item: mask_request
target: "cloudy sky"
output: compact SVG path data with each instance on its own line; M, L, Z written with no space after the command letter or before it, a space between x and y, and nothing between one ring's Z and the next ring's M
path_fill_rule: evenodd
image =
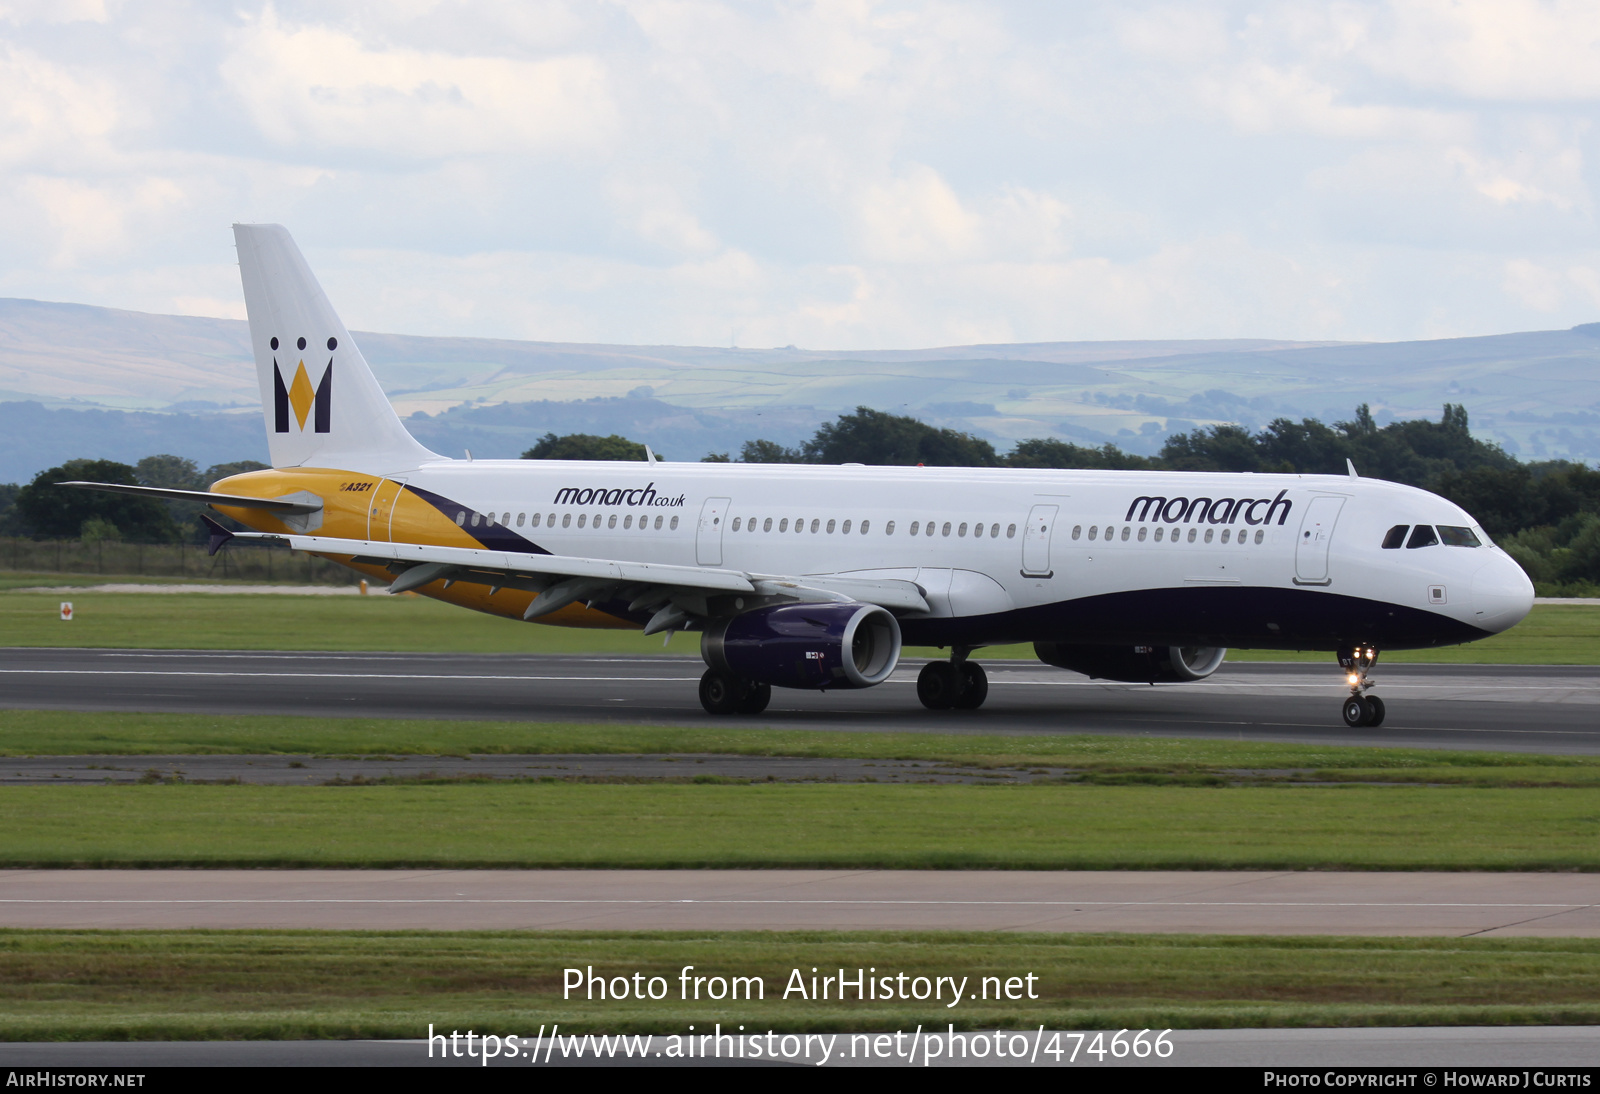
M631 343L882 348L993 341L1198 337L1397 339L1554 328L1600 319L1600 245L1595 222L1600 84L1600 5L1534 0L1410 0L1404 3L1057 2L715 2L711 0L172 2L0 0L0 294L204 315L243 315L228 225L240 220L288 224L351 327L408 332Z

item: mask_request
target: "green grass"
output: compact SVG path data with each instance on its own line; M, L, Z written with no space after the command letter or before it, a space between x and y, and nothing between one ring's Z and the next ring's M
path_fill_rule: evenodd
M1151 737L944 734L676 727L514 722L308 717L268 715L157 714L18 710L0 712L0 757L46 755L315 755L328 756L542 754L708 754L898 760L1004 769L1042 765L1070 768L1079 779L1101 783L1382 782L1511 787L1600 785L1600 759L1572 756Z
M1277 789L1140 786L781 784L737 785L586 785L552 782L381 785L343 788L175 785L9 787L0 799L0 866L428 867L1190 869L1600 869L1600 794L1589 788L1549 792L1487 788L1362 787Z
M665 652L698 653L698 635L678 634L666 645L661 637L646 638L632 630L587 630L529 624L474 612L420 597L395 597L376 592L364 598L264 595L74 593L75 617L70 623L59 620L60 595L5 592L0 599L0 643L11 646L176 649L272 649L293 650L654 655ZM1523 623L1503 634L1463 646L1385 653L1382 663L1600 664L1600 607L1538 605ZM1229 656L1237 660L1299 660L1331 664L1331 654L1236 649ZM1030 644L989 647L979 657L1033 659ZM937 650L907 648L908 657L935 655Z
M744 1025L753 1031L963 1029L1116 1029L1292 1026L1600 1024L1600 940L1344 938L821 932L761 933L571 932L3 931L0 939L0 1040L417 1038L429 1029L537 1035L540 1026L560 1023L563 1033L586 1031L674 1033ZM1036 999L1011 1002L968 1000L951 1009L934 1003L781 999L790 970L815 968L968 977L971 991L987 976L1037 975ZM674 991L664 1002L563 1000L563 969L593 967L597 974L662 976ZM765 999L734 1003L675 999L679 970L688 964L700 975L762 976Z

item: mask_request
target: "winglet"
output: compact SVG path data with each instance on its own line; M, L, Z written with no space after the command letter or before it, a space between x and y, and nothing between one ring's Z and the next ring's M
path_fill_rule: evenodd
M1347 463L1348 474L1349 478L1354 479L1360 478L1351 459L1347 457L1346 463Z
M645 444L645 451L648 463L653 466L658 462L658 458L648 444Z
M213 556L232 539L236 538L234 533L224 527L208 515L201 513L200 518L210 532L208 544L208 555Z

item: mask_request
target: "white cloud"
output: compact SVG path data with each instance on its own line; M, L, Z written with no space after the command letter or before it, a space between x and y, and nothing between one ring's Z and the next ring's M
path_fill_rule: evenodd
M200 3L0 3L0 292L222 314L236 295L225 230L234 219L288 223L356 327L611 341L741 343L884 347L976 340L1191 336L1402 337L1564 325L1595 318L1600 250L1593 183L1600 35L1587 7L1552 0L1118 3L1042 5L1025 0L526 0L281 0L226 9Z
M284 26L271 6L239 31L220 69L264 134L281 145L375 150L404 159L437 160L460 154L506 154L603 144L613 127L614 117L604 65L594 56L574 55L538 60L516 60L492 56L461 56L408 48L378 46L332 26Z

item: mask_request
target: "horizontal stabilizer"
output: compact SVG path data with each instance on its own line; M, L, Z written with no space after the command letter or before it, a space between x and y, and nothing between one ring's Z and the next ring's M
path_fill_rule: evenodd
M67 481L57 485L100 491L174 500L199 502L215 506L255 509L284 514L307 514L321 511L322 505L245 496L221 494L214 492L77 481Z

